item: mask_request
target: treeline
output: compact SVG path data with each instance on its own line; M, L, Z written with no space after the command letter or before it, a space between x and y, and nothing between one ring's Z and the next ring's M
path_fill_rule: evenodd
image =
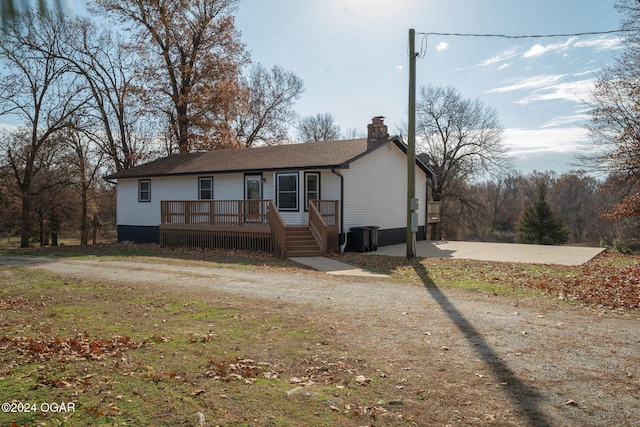
M20 228L21 246L26 247L46 222L55 230L67 218L78 218L73 227L82 231L82 242L95 215L109 216L97 209L107 185L99 178L109 171L120 171L162 155L200 150L248 147L287 141L289 128L297 118L293 105L303 91L303 81L291 72L274 65L269 70L260 64L253 64L233 20L238 0L171 0L161 3L144 0L128 2L97 0L90 7L91 17L62 16L54 11L21 10L4 20L0 28L0 114L3 122L18 123L16 128L4 128L0 136L0 169L3 230Z
M512 172L501 178L494 178L476 183L460 183L450 192L450 196L441 201L442 218L441 237L445 239L503 242L519 242L521 238L521 226L525 212L535 203L540 186L546 186L546 203L569 231L568 244L611 247L621 250L634 250L640 248L640 220L636 217L615 221L603 219L610 208L629 193L629 187L619 185L619 179L615 177L599 180L582 171L559 174L547 171L527 174Z
M20 124L18 128L0 131L0 234L20 233L23 248L36 239L43 244L63 230L81 231L81 243L87 243L96 223L115 223L113 187L101 178L109 171L119 171L170 153L276 144L290 141L290 130L297 127L299 140L316 141L363 136L358 129L342 132L329 113L299 119L293 107L303 92L303 80L277 65L269 69L252 63L233 21L238 0L169 0L162 2L147 0L94 0L89 18L62 17L54 13L20 12L0 25L0 118ZM598 77L589 108L591 119L587 126L595 149L582 160L586 170L607 178L599 180L586 173L555 174L550 172L525 175L511 172L508 151L496 111L476 99L466 99L454 88L422 86L418 95L416 135L420 157L438 176L430 189L433 199L442 201L441 237L449 239L519 241L525 212L539 197L539 190L544 183L544 202L557 214L569 243L637 247L640 212L640 96L638 74L640 51L640 7L635 0L617 0L617 7L625 17L622 28L629 30L615 64L603 70ZM479 182L478 176L502 176Z

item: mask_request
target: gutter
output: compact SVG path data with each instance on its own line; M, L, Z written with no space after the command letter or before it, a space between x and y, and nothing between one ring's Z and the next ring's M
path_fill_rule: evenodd
M331 172L340 178L340 226L339 224L340 230L340 240L339 244L340 246L341 252L344 252L344 247L346 244L346 234L344 231L344 187L344 176L340 173L338 169L332 167Z

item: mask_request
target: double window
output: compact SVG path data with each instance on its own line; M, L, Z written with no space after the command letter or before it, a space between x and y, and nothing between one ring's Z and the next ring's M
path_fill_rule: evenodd
M276 203L279 209L283 211L298 211L299 209L298 203L299 173L278 173L276 176Z
M139 180L138 183L138 193L139 197L138 198L139 202L150 202L151 200L151 183L149 179L145 179L143 180Z
M213 177L200 177L198 181L198 196L200 200L213 200Z

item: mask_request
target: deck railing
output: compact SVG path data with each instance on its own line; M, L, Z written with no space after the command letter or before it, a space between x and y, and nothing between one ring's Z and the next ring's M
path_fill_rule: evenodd
M278 210L273 201L269 201L268 210L269 222L271 229L271 233L273 240L273 247L276 255L281 258L286 258L286 226Z
M261 227L269 223L269 216L268 212L269 200L253 199L249 200L207 200L185 201L161 201L161 224L207 224L217 226L239 226L246 227L257 226Z
M184 201L161 201L161 210L160 241L162 246L174 247L178 246L260 250L273 252L282 259L287 257L286 237L287 226L273 200L202 200ZM309 207L309 227L325 253L339 251L338 217L338 201L314 200Z
M332 226L338 226L338 200L310 200L310 205L314 205L317 209L322 218L327 225Z
M309 204L309 226L312 233L320 245L324 253L337 252L339 247L338 234L338 201L311 200Z

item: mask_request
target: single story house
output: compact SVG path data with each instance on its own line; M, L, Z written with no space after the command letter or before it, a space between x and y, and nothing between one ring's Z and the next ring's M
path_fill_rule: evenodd
M167 246L176 245L251 248L274 251L283 256L317 255L339 249L363 249L353 245L353 227L378 226L377 241L378 246L405 242L407 215L407 147L399 137L389 135L381 116L368 125L368 138L326 142L313 142L264 147L175 154L109 175L107 179L117 185L117 221L119 241L152 242ZM437 204L429 202L427 181L434 178L433 172L416 157L415 170L415 193L418 200L418 239L426 239L426 224L438 221Z

